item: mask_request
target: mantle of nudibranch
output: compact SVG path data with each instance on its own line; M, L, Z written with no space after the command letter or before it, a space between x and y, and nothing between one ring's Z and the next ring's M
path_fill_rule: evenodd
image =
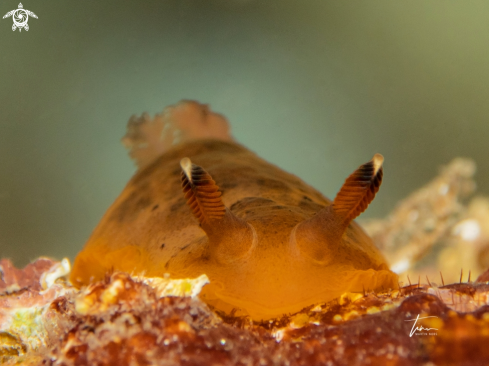
M139 121L130 120L130 130L136 141L132 146L144 146L142 135L149 132L148 149L160 154L151 160L145 153L131 151L132 156L143 156L138 171L106 213L83 249L76 258L70 280L78 287L103 279L106 273L114 270L152 277L168 274L173 278L194 278L206 274L211 283L204 287L200 297L218 310L228 313L249 315L256 320L271 318L298 311L307 306L334 299L347 292L379 291L398 288L397 275L390 271L384 258L372 241L352 219L365 209L376 193L382 178L382 158L379 154L355 171L346 181L333 202L298 178L267 162L233 140L223 126L222 116L212 113L206 106L193 102L183 102L151 120L145 115ZM153 135L172 130L179 143L172 142L169 147L151 147L156 143ZM194 125L208 122L208 126L218 126L215 137L207 128L205 136L196 135ZM168 145L168 136L161 139Z

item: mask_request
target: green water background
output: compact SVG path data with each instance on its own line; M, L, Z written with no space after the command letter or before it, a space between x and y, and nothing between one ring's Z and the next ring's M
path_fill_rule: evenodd
M235 138L261 156L300 177L332 198L348 174L378 151L385 156L385 180L378 197L363 217L384 216L398 201L433 177L439 166L460 155L477 161L479 192L489 194L489 162L487 148L489 140L489 2L485 0L385 0L339 1L237 0L109 1L35 0L23 2L24 8L33 11L39 19L29 18L29 31L12 31L12 18L0 19L0 257L10 257L20 266L41 255L74 257L135 170L120 143L128 118L133 114L160 112L164 106L188 97L207 103L230 119ZM0 1L0 16L18 7L17 1Z

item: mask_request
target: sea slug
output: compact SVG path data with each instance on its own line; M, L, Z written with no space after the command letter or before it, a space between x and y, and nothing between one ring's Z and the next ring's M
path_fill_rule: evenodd
M294 175L287 173L262 159L230 137L228 123L224 117L209 110L208 106L192 101L183 101L168 108L151 120L147 114L129 121L128 132L123 141L138 164L139 169L107 212L76 259L70 280L74 285L81 286L103 278L107 272L118 270L149 276L162 276L167 273L173 278L194 278L206 273L211 283L204 287L200 297L215 309L228 313L249 315L256 320L267 319L298 311L307 306L339 297L344 293L398 288L397 275L390 271L385 259L367 235L353 219L366 209L381 185L383 157L379 154L353 172L332 201Z

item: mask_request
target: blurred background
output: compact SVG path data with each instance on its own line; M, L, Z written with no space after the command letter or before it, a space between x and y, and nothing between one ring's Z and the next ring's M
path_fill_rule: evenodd
M394 208L397 202L434 177L440 166L459 156L473 158L477 164L478 191L489 195L489 161L486 148L489 136L489 3L485 0L457 1L436 0L302 1L276 0L259 1L251 0L76 1L60 0L41 1L25 0L23 7L35 13L39 19L29 18L29 31L12 31L12 18L0 19L0 257L10 257L18 267L39 256L74 257L135 170L120 142L130 115L148 112L152 115L183 98L199 100L228 117L237 140L271 162L299 176L331 198L348 175L378 151L386 157L384 185L370 208L362 217L382 217ZM5 0L0 3L0 16L18 7L17 1Z

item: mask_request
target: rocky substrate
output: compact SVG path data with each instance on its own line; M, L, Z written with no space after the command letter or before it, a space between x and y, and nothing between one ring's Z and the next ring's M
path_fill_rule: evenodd
M101 282L80 290L71 287L62 277L61 263L42 257L22 270L14 268L8 260L1 260L2 276L0 282L0 361L6 364L43 365L331 365L489 365L489 289L487 272L475 282L438 286L434 284L415 284L384 293L347 294L336 301L305 309L301 312L263 323L254 323L249 319L215 314L196 295L206 278L177 282L166 278L158 279L136 278L124 273L114 273Z

